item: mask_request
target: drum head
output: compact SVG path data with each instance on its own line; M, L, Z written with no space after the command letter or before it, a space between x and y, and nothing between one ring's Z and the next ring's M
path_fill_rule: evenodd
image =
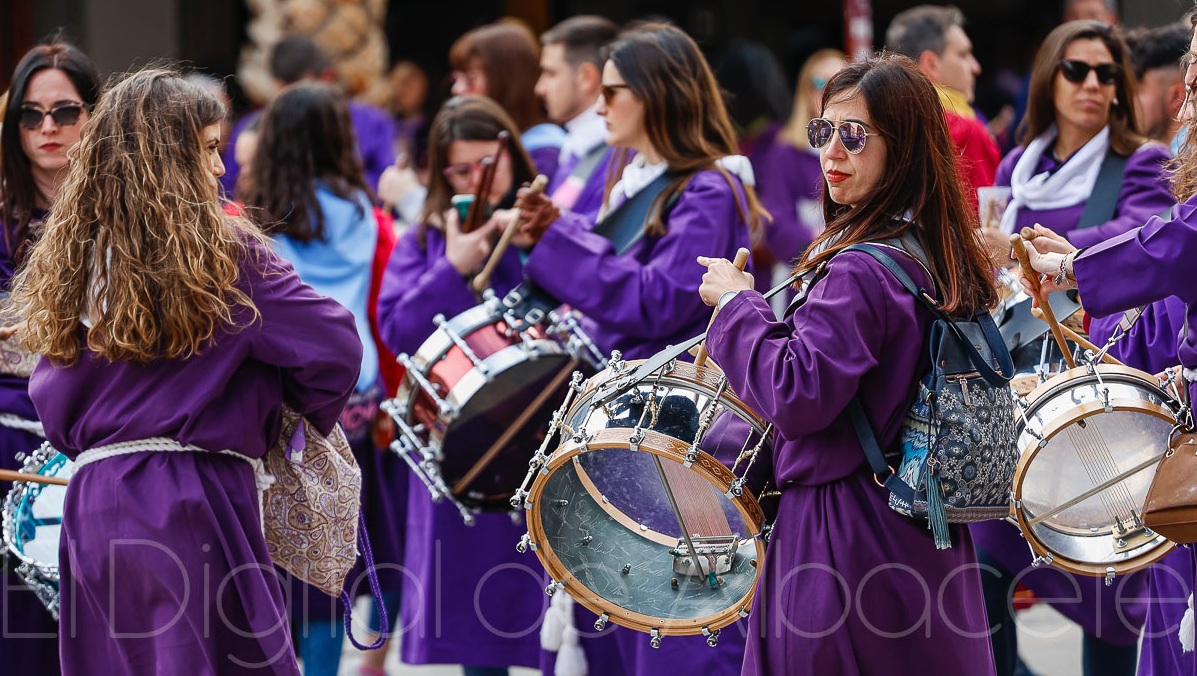
M66 486L46 485L28 482L18 482L10 491L4 504L3 534L7 551L20 562L16 570L56 618L58 607L58 571L59 547L66 491ZM74 464L64 455L55 451L47 445L34 452L26 460L21 471L51 477L68 478L73 474Z
M1026 422L1044 439L1042 443L1024 430L1019 439L1025 449L1013 482L1017 518L1026 538L1039 553L1051 553L1054 564L1076 573L1104 576L1112 569L1119 575L1145 566L1165 555L1172 544L1143 526L1141 518L1144 500L1175 423L1167 409L1160 405L1165 394L1146 381L1126 377L1115 371L1107 372L1100 384L1093 375L1075 376L1078 369L1049 380L1032 394ZM1109 391L1109 409L1102 397L1102 391Z

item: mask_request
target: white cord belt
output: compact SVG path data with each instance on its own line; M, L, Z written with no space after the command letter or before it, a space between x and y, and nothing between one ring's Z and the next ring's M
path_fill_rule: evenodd
M4 413L0 415L0 426L6 427L36 434L44 439L45 435L43 427L39 421L27 419L13 414Z

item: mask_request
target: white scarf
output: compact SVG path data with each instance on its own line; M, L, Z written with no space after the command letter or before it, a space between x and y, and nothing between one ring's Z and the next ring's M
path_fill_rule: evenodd
M664 161L654 164L648 163L643 154L637 154L624 168L620 179L612 189L612 197L618 196L624 200L629 199L664 173L668 164ZM745 186L755 186L755 178L752 166L747 157L740 155L729 155L716 160L716 165L739 178Z
M1018 161L1011 175L1011 200L1004 213L1001 226L1004 232L1014 232L1018 210L1023 207L1036 210L1056 209L1073 206L1086 201L1091 195L1102 163L1109 149L1109 126L1105 127L1054 172L1034 173L1044 152L1058 134L1054 123L1049 129L1032 141Z

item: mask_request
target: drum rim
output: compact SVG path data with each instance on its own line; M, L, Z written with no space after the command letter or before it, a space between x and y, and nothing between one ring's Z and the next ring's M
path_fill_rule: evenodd
M599 431L583 444L569 440L561 444L537 474L525 503L527 512L526 523L531 541L536 543L535 552L553 581L566 583L564 589L579 603L597 615L607 614L611 622L646 634L655 628L664 636L701 635L703 628L713 631L733 624L751 608L764 563L765 545L763 537L764 514L756 497L747 487L743 495L729 499L736 507L745 523L756 532L741 540L754 543L756 556L753 581L745 595L720 612L692 619L669 619L650 616L621 607L597 593L578 580L566 567L553 550L540 518L540 497L550 477L567 462L571 462L585 451L623 449L629 452L645 452L682 465L689 444L670 436L651 430L643 430L644 436L636 451L630 449L628 439L634 428L608 428ZM690 468L724 493L731 488L729 477L736 477L722 462L705 452L699 450L699 457Z
M1114 568L1116 575L1130 574L1154 563L1171 551L1175 544L1157 533L1154 546L1146 547L1142 553L1119 562L1111 562L1100 564L1082 561L1050 549L1035 532L1021 505L1027 469L1044 449L1033 436L1022 448L1012 481L1011 494L1011 513L1028 544L1038 556L1051 555L1053 565L1070 572L1090 576L1105 577L1109 568ZM1018 437L1025 436L1028 421L1042 406L1057 396L1071 391L1071 387L1062 387L1063 383L1084 384L1081 379L1096 380L1096 376L1086 367L1079 367L1058 374L1042 384L1026 397L1028 406L1019 416ZM1045 425L1040 433L1044 441L1049 441L1061 432L1077 422L1105 412L1105 405L1099 401L1089 401L1066 409ZM1098 364L1104 379L1108 374L1121 384L1142 386L1167 398L1167 393L1156 385L1154 377L1140 370L1118 365ZM1112 411L1141 413L1175 424L1175 416L1164 406L1143 400L1121 398L1109 400Z
M52 563L44 562L16 549L15 519L18 506L25 500L31 481L14 482L4 500L2 517L0 526L5 550L24 564L49 581L58 582L59 566L57 560ZM49 448L47 443L28 455L23 463L21 471L41 475L43 469L60 456L64 459L64 468L70 469L71 461L62 452L51 449L54 453L46 453L44 449Z
M502 312L496 312L484 302L461 312L444 322L443 327L453 331L463 339L481 328L501 321L507 322ZM456 344L445 334L439 325L421 344L419 348L411 356L412 362L420 366L422 371L439 362Z

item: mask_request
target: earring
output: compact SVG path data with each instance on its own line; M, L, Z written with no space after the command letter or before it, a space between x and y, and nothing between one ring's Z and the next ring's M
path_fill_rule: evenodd
M1119 101L1117 97L1115 97L1112 102L1112 105L1117 106L1119 103Z

